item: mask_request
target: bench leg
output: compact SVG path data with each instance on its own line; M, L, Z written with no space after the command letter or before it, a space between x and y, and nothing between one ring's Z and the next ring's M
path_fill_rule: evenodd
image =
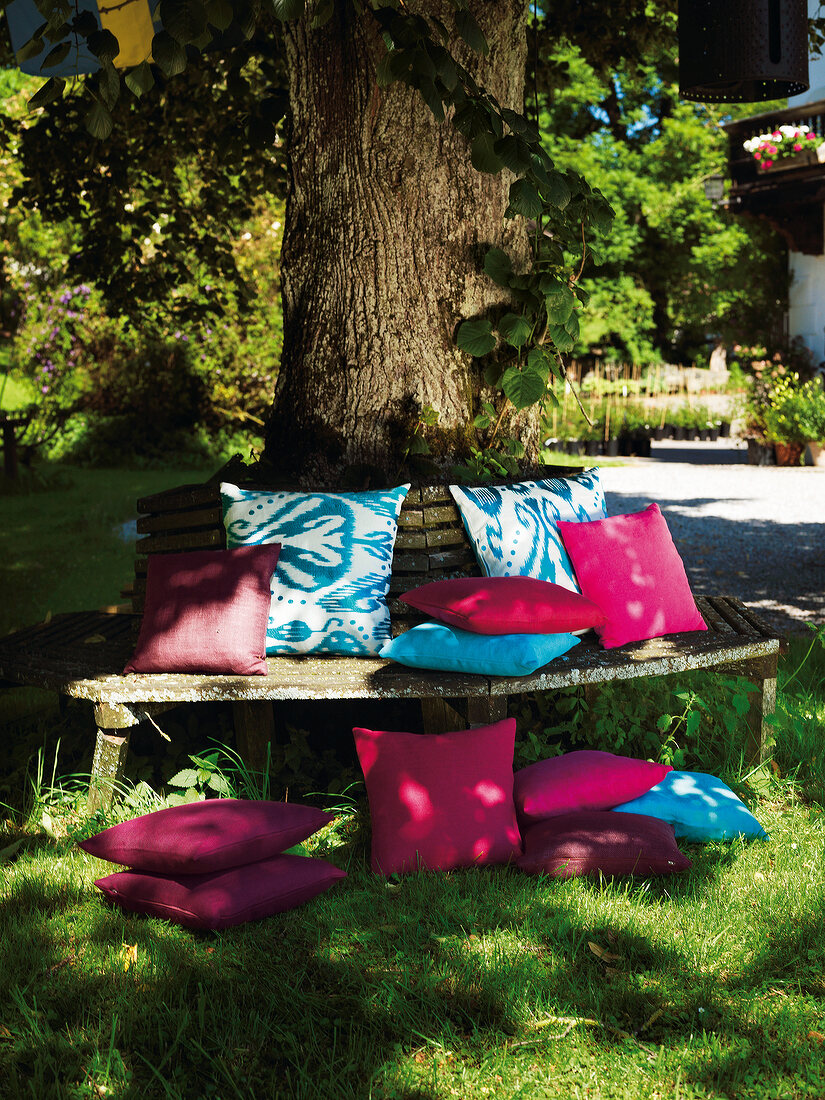
M266 765L267 747L274 738L275 730L273 703L267 700L233 702L233 716L238 753L251 770L262 773Z
M765 675L762 667L758 670L762 675L755 675L745 670L743 674L754 682L755 688L749 695L750 706L746 718L748 737L745 748L746 759L749 764L756 765L763 763L769 755L769 746L772 739L771 727L767 720L775 712L777 679L776 674L776 658L773 658L773 675Z
M507 717L508 695L492 695L490 696L476 696L467 698L467 719L469 727L492 724Z
M424 733L432 734L438 734L465 729L467 725L467 719L451 704L459 700L449 700L445 698L432 697L420 699Z
M108 809L111 805L116 787L123 777L130 736L130 729L119 732L98 728L92 766L91 779L87 803L88 810L93 813L101 809Z

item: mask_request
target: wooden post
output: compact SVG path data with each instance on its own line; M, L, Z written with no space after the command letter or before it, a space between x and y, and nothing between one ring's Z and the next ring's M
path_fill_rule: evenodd
M437 734L461 730L467 728L467 720L456 708L453 704L460 704L459 700L448 699L440 697L420 698L424 733Z
M234 701L232 707L238 753L252 771L263 772L266 762L268 744L274 739L275 727L273 704L270 700Z
M110 807L118 784L122 780L129 746L130 730L118 733L98 727L94 752L90 785L87 801L87 806L90 813Z
M745 761L753 766L761 764L768 758L773 736L768 718L775 713L778 660L779 653L774 653L768 656L763 656L723 666L724 671L740 676L750 681L753 686L752 690L748 692L749 706L745 719L747 729L745 749Z
M467 698L468 723L469 727L492 724L507 717L507 711L508 695L491 695L489 696L475 696Z

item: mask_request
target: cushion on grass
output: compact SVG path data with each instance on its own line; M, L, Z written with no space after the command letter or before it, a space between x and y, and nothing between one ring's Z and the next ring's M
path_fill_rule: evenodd
M265 636L270 597L270 582L278 560L280 546L276 543L267 546L247 547L237 550L214 550L149 555L145 605L135 652L123 672L169 672L266 675Z
M607 514L598 468L573 477L529 481L503 486L468 487L453 485L449 486L483 572L489 576L527 576L556 583L572 591L580 590L556 525L559 520L582 521L603 518Z
M535 634L583 631L604 622L605 616L598 607L581 595L554 583L521 576L493 576L480 578L466 577L435 581L406 592L399 599L441 621L464 630L482 634L530 633Z
M536 821L580 810L606 810L643 794L660 781L672 770L671 766L616 755L598 750L578 750L537 762L517 771L514 778L514 796L519 822L523 828Z
M513 634L491 635L474 633L441 623L425 623L414 627L387 643L380 651L380 656L394 660L410 667L501 676L521 676L528 675L578 644L580 639L571 634Z
M333 816L308 805L281 802L214 799L165 808L118 824L80 842L78 847L98 858L142 870L168 874L213 872L271 857L306 839L332 820Z
M513 760L516 720L507 719L489 726L443 734L425 735L354 728L355 745L365 778L372 826L371 867L377 873L409 872L421 868L445 870L465 866L506 862L520 853L520 838L513 802Z
M617 516L589 523L559 523L559 530L574 567L582 593L599 606L606 615L606 622L596 629L605 648L682 631L703 631L707 628L695 604L683 564L658 505L654 503L642 512Z
M282 542L282 551L273 580L266 649L268 654L334 653L355 656L375 655L390 636L390 619L386 602L398 516L409 485L385 491L353 493L306 493L244 490L225 482L220 486L228 546Z
M614 811L648 815L673 824L676 837L695 842L733 839L738 836L767 839L768 835L748 808L722 780L704 773L672 771L642 796L614 807Z
M110 901L129 911L160 917L188 927L200 929L219 929L270 916L299 906L346 877L346 873L324 860L293 855L278 855L266 860L207 874L183 875L154 874L135 870L117 872L98 880L94 883Z
M532 874L544 874L561 878L592 874L645 876L671 873L688 869L692 863L677 847L672 826L651 817L633 814L619 815L606 811L578 811L533 824L524 832L524 854L517 862L521 869Z

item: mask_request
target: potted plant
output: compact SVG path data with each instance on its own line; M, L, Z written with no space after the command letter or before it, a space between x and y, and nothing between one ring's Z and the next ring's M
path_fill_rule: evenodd
M766 438L774 444L778 465L799 465L803 460L806 444L819 442L825 426L825 398L820 381L815 379L802 383L797 373L792 373L774 381L763 411Z

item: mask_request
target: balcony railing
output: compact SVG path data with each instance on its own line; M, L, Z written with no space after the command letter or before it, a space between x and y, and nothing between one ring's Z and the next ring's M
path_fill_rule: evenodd
M743 143L753 136L774 130L783 125L804 125L825 141L825 99L812 103L744 118L725 124L729 142L729 175L731 182L727 204L730 212L748 214L766 220L783 235L792 249L810 254L820 254L823 250L823 205L825 201L825 163L782 164L783 171L767 171L760 169L757 161L744 148Z

